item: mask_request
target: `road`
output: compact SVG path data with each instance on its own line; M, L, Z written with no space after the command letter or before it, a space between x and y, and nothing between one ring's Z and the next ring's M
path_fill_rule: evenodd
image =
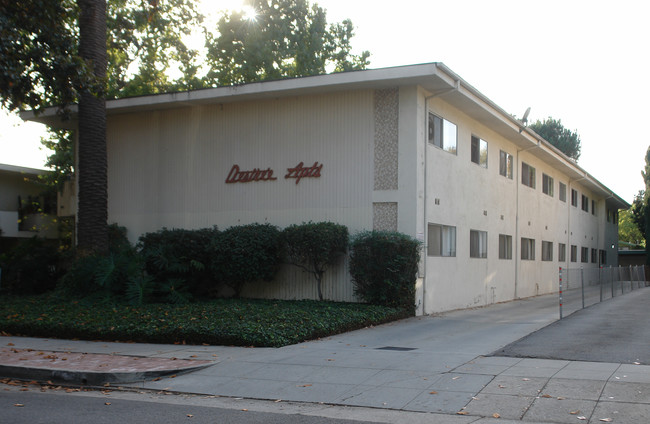
M275 406L277 412L257 411L249 409L255 402L233 399L222 399L183 395L158 395L147 392L114 392L110 393L94 392L75 392L49 389L41 392L38 386L23 388L0 385L0 409L2 413L0 421L4 423L20 424L61 423L69 424L84 423L100 424L127 423L152 423L161 424L181 422L195 424L211 423L226 424L232 423L245 424L358 424L359 420L353 420L325 417L301 413L301 409L311 409L289 404ZM370 423L375 421L363 421Z
M495 352L494 356L528 357L539 358L650 365L650 288L643 288L588 307L537 331Z

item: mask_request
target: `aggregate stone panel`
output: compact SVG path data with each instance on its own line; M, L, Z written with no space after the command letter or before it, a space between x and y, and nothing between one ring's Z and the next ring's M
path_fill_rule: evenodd
M650 404L650 384L646 383L636 383L613 381L607 383L600 399L607 401L641 403Z
M551 379L544 388L542 394L545 395L549 395L555 398L560 397L568 399L577 399L598 401L605 386L605 381L593 380L557 379Z

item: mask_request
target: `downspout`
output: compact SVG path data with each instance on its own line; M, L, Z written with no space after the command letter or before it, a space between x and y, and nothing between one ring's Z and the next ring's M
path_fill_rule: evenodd
M444 91L428 96L424 97L424 113L425 111L424 121L424 179L423 183L424 187L423 204L424 202L423 215L423 235L424 237L422 275L422 307L423 315L426 314L426 309L425 305L426 301L426 292L427 280L426 276L428 253L428 222L427 195L428 191L427 187L428 175L428 116L429 112L428 101L433 98L439 97L454 91L458 91L460 86L460 80L455 80L454 87Z
M517 177L515 181L516 185L516 209L515 232L515 274L514 295L514 299L518 299L519 266L519 262L521 261L520 245L520 228L519 221L520 205L519 196L521 182L520 177L520 169L521 169L519 156L521 152L525 152L540 147L540 142L538 141L536 145L523 149L518 149L517 152L516 165L517 171L516 173Z

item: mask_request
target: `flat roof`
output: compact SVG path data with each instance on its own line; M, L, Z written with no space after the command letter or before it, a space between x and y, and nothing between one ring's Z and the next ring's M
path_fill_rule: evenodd
M0 164L0 172L22 174L34 176L43 175L47 170L25 167L6 164Z
M525 150L566 173L572 182L577 182L606 198L609 203L616 208L627 209L630 205L543 138L497 105L464 80L441 62L428 63L395 67L363 70L259 82L238 85L132 97L106 101L107 116L111 115L158 110L273 98L310 95L343 91L386 88L417 85L434 95L441 96L447 102L516 144L521 150ZM76 118L77 108L72 106L70 120L62 121L57 114L57 107L48 108L37 116L32 110L19 113L22 119L40 122L53 127L74 129L77 125Z

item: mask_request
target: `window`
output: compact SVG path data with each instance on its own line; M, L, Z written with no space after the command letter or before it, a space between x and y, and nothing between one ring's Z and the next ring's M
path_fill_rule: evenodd
M500 234L499 237L499 259L512 259L512 236L508 235Z
M428 256L440 256L449 257L456 256L456 227L434 224L428 224Z
M543 185L542 189L543 193L548 195L552 197L554 196L554 182L553 178L545 174L543 174Z
M488 150L488 143L484 140L474 136L471 136L471 161L487 169L487 164L488 156L487 158Z
M560 243L558 245L558 261L563 262L567 261L566 260L566 244Z
M535 240L521 237L521 260L535 260Z
M500 166L499 170L499 174L510 179L513 179L513 156L506 152L500 150Z
M599 251L600 257L600 264L602 265L606 264L606 252L605 250L601 250Z
M571 245L571 256L570 258L571 262L577 262L577 246L575 245Z
M542 241L542 261L552 261L553 259L553 243L551 242L546 241Z
M598 250L593 248L591 250L591 263L597 263L598 257Z
M586 195L582 195L581 200L581 207L583 211L589 212L589 200L587 196Z
M575 207L577 207L578 201L578 193L576 190L572 189L571 192L571 205Z
M474 230L470 230L470 257L475 258L487 258L487 232L483 231Z
M560 201L566 202L566 188L567 188L565 184L561 182L559 182L559 197Z
M432 113L429 113L428 126L428 132L429 142L451 153L456 154L457 138L457 129L456 125L444 119L439 117Z
M589 259L589 248L585 247L582 247L581 250L581 262L586 263L588 263Z
M596 215L596 202L597 201L593 200L591 202L592 211L591 211L594 216Z
M613 216L611 209L607 209L607 223L612 222L612 214Z
M522 162L522 184L523 184L530 187L534 189L535 187L535 168L532 167L527 164Z

